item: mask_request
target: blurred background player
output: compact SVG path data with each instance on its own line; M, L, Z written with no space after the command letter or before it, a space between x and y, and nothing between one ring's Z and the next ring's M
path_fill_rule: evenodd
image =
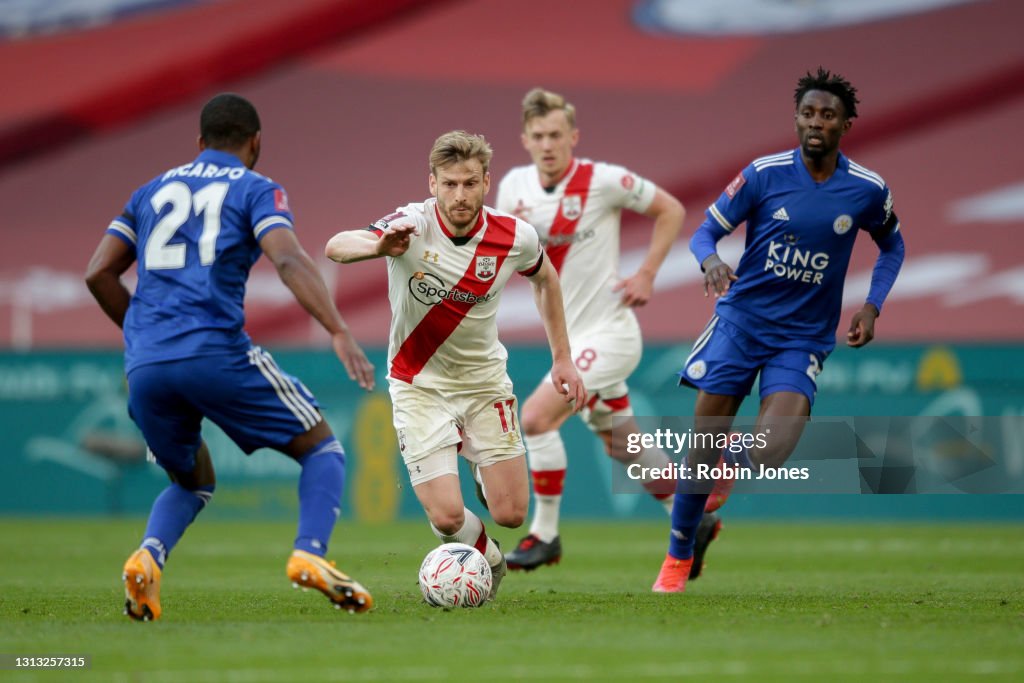
M735 467L780 466L794 450L814 401L817 377L835 344L835 332L841 315L843 286L854 242L860 230L867 231L879 249L866 302L853 316L845 340L850 347L862 347L874 338L874 323L898 274L904 257L904 245L891 194L881 177L844 156L838 146L857 115L856 90L847 80L821 68L800 78L795 89L797 148L755 160L734 179L706 213L707 217L691 239L690 247L704 272L704 290L718 297L715 314L695 343L680 375L681 382L699 389L695 410L694 432L726 434L738 409L758 375L761 401L755 433L772 424L765 448L725 450L691 449L690 464L714 464L721 457ZM675 497L668 552L653 588L656 592L683 592L691 568L695 532L703 514L707 494L698 483L682 480ZM746 246L735 273L716 253L716 243L746 220Z
M494 573L492 600L506 571L506 562L495 542L487 536L481 519L463 505L457 464L459 451L479 472L493 519L501 526L517 528L525 519L530 496L516 398L506 371L507 352L498 340L496 318L500 294L514 272L530 278L552 353L551 392L569 413L582 408L586 394L571 358L558 277L550 259L545 258L536 230L524 221L483 206L490 184L491 148L483 138L457 130L438 137L430 153L429 189L434 198L405 206L365 229L340 232L327 243L326 256L343 263L386 256L392 312L389 352L389 383L398 442L415 492L441 543L461 542L475 547L484 554Z
M537 228L552 266L558 271L564 296L572 356L590 397L581 415L589 428L601 439L609 455L625 464L636 462L648 467L664 467L670 460L661 450L649 449L638 455L626 453L625 444L613 443L613 418L632 416L626 380L638 365L643 351L639 324L631 308L645 305L651 297L655 277L682 226L685 212L680 202L652 182L620 166L576 158L573 151L579 139L574 106L561 95L537 87L526 94L522 103L522 142L533 163L511 169L500 182L496 208L519 216ZM545 377L523 405L522 420L534 490L535 507L529 533L507 557L509 568L528 570L560 561L562 550L559 528L559 514L568 459L559 429L573 412ZM619 276L621 210L625 208L655 219L649 252L636 273L622 280ZM673 488L661 480L644 484L670 511Z
M215 422L246 454L264 446L279 450L300 463L298 534L286 570L292 582L321 591L338 607L360 612L370 609L374 600L365 588L323 559L338 515L345 474L344 452L304 384L281 370L267 352L254 345L243 328L246 279L262 250L272 262L285 286L331 335L332 347L351 377L367 390L373 389L373 368L341 318L316 266L297 241L285 190L270 179L253 172L261 147L260 121L254 105L236 94L219 94L205 105L200 115L199 155L194 161L172 169L139 188L106 231L88 267L87 285L103 311L123 329L130 415L141 430L151 453L173 481L154 501L141 547L124 564L127 616L145 620L160 618L160 582L166 557L215 492L215 472L209 451L199 434L204 416ZM138 282L133 295L125 288L121 275L137 260Z

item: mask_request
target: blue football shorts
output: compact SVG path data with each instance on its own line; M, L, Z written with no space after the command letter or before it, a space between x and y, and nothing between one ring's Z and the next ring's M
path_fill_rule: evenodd
M804 394L813 407L816 389L816 379L829 352L810 342L805 348L778 348L767 345L742 329L715 315L698 338L680 373L680 383L695 387L708 393L733 396L748 396L760 373L759 392L761 400L771 394L785 391Z
M197 357L139 366L128 374L129 398L129 414L141 430L149 448L159 464L167 470L189 472L195 467L195 455L201 443L200 431L202 418L207 417L216 424L247 454L261 447L281 449L295 437L311 429L322 420L316 399L299 380L281 370L267 351L253 345L247 352Z

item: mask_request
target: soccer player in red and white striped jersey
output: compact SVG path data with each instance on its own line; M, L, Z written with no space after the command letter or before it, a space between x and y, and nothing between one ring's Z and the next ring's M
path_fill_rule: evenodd
M626 380L638 365L642 352L641 332L633 308L644 305L652 295L654 278L682 226L685 212L681 203L657 185L621 166L574 157L574 149L579 139L574 106L558 94L535 87L523 98L523 145L533 162L510 170L499 184L497 208L524 218L536 227L562 283L572 355L590 396L590 403L581 414L590 429L602 440L609 455L627 465L636 462L646 467L663 468L670 460L660 449L647 449L638 455L628 454L623 444L613 443L613 418L632 416ZM522 417L536 504L530 532L508 556L509 568L528 570L560 560L559 511L568 459L559 429L572 414L544 379L525 403ZM621 211L625 209L651 217L654 222L650 245L638 271L623 278L619 272ZM653 479L644 486L670 510L672 486Z
M459 542L474 546L484 554L494 573L493 596L506 569L505 559L477 516L463 505L458 477L457 459L459 452L478 468L492 517L499 526L519 527L525 519L529 501L529 487L516 398L506 371L507 354L497 337L496 314L501 291L516 272L530 279L552 351L552 392L559 396L569 414L585 405L586 394L571 357L561 292L555 269L541 248L536 229L521 219L483 206L489 188L491 148L482 137L455 130L438 138L431 152L429 184L432 199L402 207L365 229L340 232L329 241L325 252L330 259L343 263L387 256L392 321L389 348L389 384L399 445L415 491L441 543Z

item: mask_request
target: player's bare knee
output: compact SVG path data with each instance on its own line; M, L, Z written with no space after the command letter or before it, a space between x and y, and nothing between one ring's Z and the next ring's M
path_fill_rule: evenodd
M748 454L752 462L756 465L762 465L769 468L776 468L784 465L798 444L803 428L803 421L790 425L775 426L770 437L766 439L763 447L756 447L748 449Z
M528 401L522 409L521 420L522 431L527 437L539 435L557 429L559 425L554 422L546 412L533 408Z
M528 497L521 501L507 498L497 505L490 505L490 513L496 524L503 527L510 528L517 528L523 524L527 517L529 502Z
M623 430L607 430L596 433L604 444L606 453L613 459L624 464L628 464L636 461L639 456L637 453L630 453L628 448L627 435ZM621 435L616 433L622 431Z
M496 524L503 527L510 528L518 528L525 522L527 511L525 505L520 509L511 509L503 511L500 514L496 512L492 515Z
M432 525L445 535L454 535L464 526L465 522L464 508L452 509L432 509L428 510L428 516Z

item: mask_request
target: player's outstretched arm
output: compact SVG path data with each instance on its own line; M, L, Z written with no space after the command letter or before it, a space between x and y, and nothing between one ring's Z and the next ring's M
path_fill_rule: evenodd
M131 296L121 279L121 275L134 263L136 256L135 252L129 245L119 238L105 233L88 265L85 277L86 284L104 312L118 327L122 327Z
M677 199L659 187L654 198L644 215L655 219L649 250L643 262L635 274L619 282L613 291L622 291L622 303L627 306L636 307L645 305L651 297L655 278L682 227L685 216L685 208Z
M409 247L411 237L419 233L413 224L400 224L390 225L378 235L370 230L352 230L340 232L330 239L325 248L325 255L333 261L341 263L350 263L385 256L401 256Z
M553 359L551 374L552 382L559 393L566 397L567 402L574 402L574 412L581 410L586 402L586 391L573 363L564 314L562 294L557 274L549 260L545 258L539 270L529 278L533 286L535 298L545 329Z
M281 228L266 232L260 242L261 247L275 266L280 278L302 305L331 335L334 350L346 369L350 379L357 381L361 387L369 391L374 387L374 367L353 337L337 309L315 264L299 243L292 230Z

